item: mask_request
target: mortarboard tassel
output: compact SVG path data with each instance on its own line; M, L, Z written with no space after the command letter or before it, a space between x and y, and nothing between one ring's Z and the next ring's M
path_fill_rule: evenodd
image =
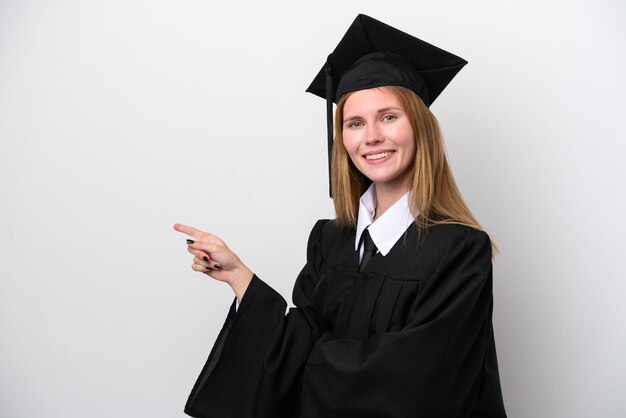
M327 131L328 153L329 196L332 198L331 164L333 140L333 84L331 72L331 66L329 60L327 60L324 70L325 74L327 110Z

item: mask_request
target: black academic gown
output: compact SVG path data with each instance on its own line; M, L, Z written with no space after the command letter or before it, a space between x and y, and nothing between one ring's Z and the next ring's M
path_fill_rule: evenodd
M492 323L492 281L491 244L486 233L460 225L432 226L418 235L416 226L412 224L387 255L377 254L360 274L354 248L355 232L339 228L333 221L318 221L309 238L306 265L298 277L293 292L294 307L285 315L287 305L282 297L255 275L237 311L232 307L207 361L188 399L184 412L197 418L386 418L408 418L506 417L501 394Z

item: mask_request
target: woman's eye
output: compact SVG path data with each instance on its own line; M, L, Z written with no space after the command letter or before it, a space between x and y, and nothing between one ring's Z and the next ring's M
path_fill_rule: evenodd
M357 128L362 126L362 123L358 121L354 121L347 124L349 125L346 125L350 128Z
M384 120L387 121L392 121L396 119L396 116L394 115L386 115L385 117L384 115Z

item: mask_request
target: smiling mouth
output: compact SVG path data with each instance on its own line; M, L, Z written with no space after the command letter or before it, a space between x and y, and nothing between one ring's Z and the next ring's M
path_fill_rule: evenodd
M374 154L365 155L365 158L368 160L377 160L388 157L389 156L395 152L396 151L385 151L387 152L382 152Z

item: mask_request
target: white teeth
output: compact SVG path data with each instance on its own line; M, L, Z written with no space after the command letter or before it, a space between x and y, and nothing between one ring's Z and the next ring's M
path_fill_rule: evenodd
M368 160L375 160L379 159L384 158L392 154L392 152L390 151L388 152L384 152L376 154L367 155L364 157Z

